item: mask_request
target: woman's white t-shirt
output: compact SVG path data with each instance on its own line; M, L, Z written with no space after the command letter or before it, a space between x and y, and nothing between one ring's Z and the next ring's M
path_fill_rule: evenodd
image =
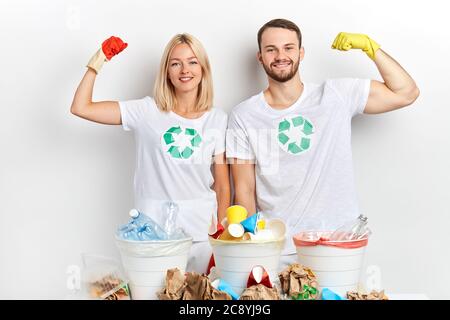
M214 181L212 170L212 161L214 156L225 152L225 135L227 124L227 114L219 109L214 108L207 112L197 119L188 119L180 116L173 112L164 112L159 109L153 99L147 96L141 99L119 102L123 128L127 131L134 131L136 146L136 164L134 180L135 208L154 219L158 223L162 224L164 220L163 206L169 200L177 203L179 207L177 225L181 227L197 241L203 241L207 240L209 226L212 218L217 216L217 202L215 192L212 188Z

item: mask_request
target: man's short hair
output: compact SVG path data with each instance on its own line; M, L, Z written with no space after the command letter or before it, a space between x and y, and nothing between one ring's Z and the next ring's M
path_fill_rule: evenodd
M302 35L300 30L298 26L294 23L288 20L284 19L274 19L266 23L259 29L257 37L259 50L261 53L261 41L262 35L265 30L269 28L280 28L287 29L293 31L295 31L298 37L299 43L299 48L301 47L302 41Z

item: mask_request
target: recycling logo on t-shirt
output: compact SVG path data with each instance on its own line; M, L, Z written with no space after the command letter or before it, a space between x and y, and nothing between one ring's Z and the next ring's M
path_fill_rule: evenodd
M283 118L278 125L278 141L281 148L286 152L294 155L298 155L304 152L310 148L311 144L311 139L314 132L314 127L311 121L300 115L297 115L289 117Z
M195 150L199 148L202 142L202 139L199 133L195 129L191 128L186 128L180 125L176 126L173 126L166 131L163 135L161 141L163 150L169 154L169 156L175 159L188 159L194 154Z

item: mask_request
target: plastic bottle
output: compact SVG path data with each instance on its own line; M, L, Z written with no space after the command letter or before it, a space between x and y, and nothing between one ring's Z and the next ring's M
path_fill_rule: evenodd
M164 226L164 230L167 235L167 240L173 240L182 239L187 237L182 228L177 227L176 223L179 210L178 204L172 201L168 201L163 204L162 209L165 214Z
M131 209L129 213L131 220L125 225L119 228L118 233L122 238L129 240L141 241L156 240L166 240L167 236L166 232L151 218L135 209Z
M133 217L134 216L136 216L135 211L137 212L137 210L133 209L129 212L129 214L132 219L127 223L122 226L119 227L117 231L117 235L122 238L128 240L138 240L137 235L138 225Z
M365 215L359 215L357 219L351 221L345 224L334 231L328 239L332 241L337 241L356 240L366 238L370 236L371 232L369 228L367 227L368 219Z
M163 212L165 213L164 230L167 234L169 238L175 233L176 229L176 223L177 215L179 210L179 206L174 202L170 201L163 204Z

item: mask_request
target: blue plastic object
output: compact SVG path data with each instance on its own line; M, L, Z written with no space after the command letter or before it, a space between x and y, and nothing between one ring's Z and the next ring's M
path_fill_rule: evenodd
M336 293L327 288L323 288L322 293L322 300L347 300Z
M166 232L152 219L146 215L140 212L133 208L130 212L131 220L126 224L120 227L117 232L118 236L126 240L142 241L157 240L167 240L168 236Z

